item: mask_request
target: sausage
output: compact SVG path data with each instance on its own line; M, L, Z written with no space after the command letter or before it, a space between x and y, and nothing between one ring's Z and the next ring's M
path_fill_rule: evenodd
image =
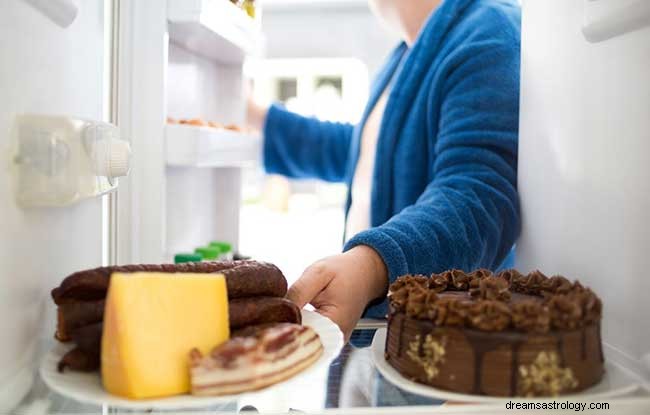
M59 372L63 372L65 368L69 368L74 371L91 372L100 368L100 358L99 354L87 353L78 348L74 348L65 354L58 364L57 368Z
M220 272L226 277L227 290L229 299L263 296L272 297L285 297L288 288L286 279L280 269L274 265L269 263L250 261L244 261L231 268L226 269Z
M235 299L229 302L229 319L231 330L235 330L247 326L260 325L270 323L290 323L301 324L301 316L299 308L292 302L284 298L270 297L258 297L256 298L247 298Z
M53 299L56 304L60 305L72 302L101 300L106 297L111 275L116 272L130 273L139 272L188 273L215 273L220 272L225 274L229 298L237 298L262 295L269 296L286 296L287 288L286 279L280 270L272 264L248 260L241 261L223 261L154 265L131 265L102 267L74 273L64 279L59 287L54 288L51 293Z
M287 299L274 297L252 297L229 300L229 326L234 330L245 326L286 322L299 324L301 320L300 311L296 305ZM103 321L104 301L84 302L64 304L59 306L58 313L59 318L57 326L56 338L63 342L72 340L80 346L80 340L87 339L91 333L95 333L97 337L101 337L101 325Z
M99 322L82 327L76 329L70 333L70 337L80 350L88 354L100 354L101 346L101 341L103 329L103 322Z
M55 337L58 341L66 342L72 339L71 334L75 329L95 323L101 323L103 319L105 300L98 300L96 301L70 302L59 305L57 312L57 325Z
M254 326L269 326L279 323L301 323L301 316L300 311L296 305L287 299L274 297L253 297L247 298L235 299L229 302L229 322L231 331L235 332L245 327ZM100 353L103 324L101 320L98 322L78 327L68 332L68 339L76 343L76 348L65 355L59 364L60 371L67 367L73 370L82 371L91 371L99 367L99 363L95 366L95 361ZM85 302L79 304L79 308L87 307L95 309L97 303ZM72 324L63 323L67 328ZM59 314L65 316L65 312Z
M221 271L238 265L235 261L216 261L214 262L196 262L176 264L157 264L129 265L102 267L76 272L65 278L60 285L51 292L54 301L57 305L72 300L80 300L82 301L104 299L109 285L111 275L116 272L130 273L141 272L186 273L212 273Z

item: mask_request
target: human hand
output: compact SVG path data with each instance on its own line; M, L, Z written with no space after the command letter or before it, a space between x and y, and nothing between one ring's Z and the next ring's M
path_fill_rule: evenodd
M246 116L246 124L250 127L257 130L263 130L264 125L269 106L269 103L261 103L254 98L252 82L245 83L244 92L247 101Z
M360 245L344 253L323 259L309 266L300 278L290 287L287 297L296 304L299 308L303 308L306 304L311 303L319 313L329 318L340 327L347 341L368 303L375 299L385 295L388 287L388 274L387 269L383 261L376 251L368 246Z

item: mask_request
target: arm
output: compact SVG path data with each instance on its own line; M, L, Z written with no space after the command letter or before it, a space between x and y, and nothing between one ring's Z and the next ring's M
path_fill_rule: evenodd
M274 173L296 178L317 178L328 181L336 182L345 181L350 143L352 138L353 126L349 124L337 123L320 121L314 118L308 118L287 111L275 105L269 108L263 127L264 135L264 164L267 172Z
M512 247L520 229L519 207L516 187L519 87L519 50L512 47L481 48L474 51L468 51L449 74L440 111L438 134L435 150L434 178L415 204L405 209L383 225L358 234L346 244L345 251L360 245L372 247L386 263L389 282L406 273L420 273L427 274L453 268L469 270L481 267L495 268ZM386 312L386 302L367 308L367 317L383 317Z

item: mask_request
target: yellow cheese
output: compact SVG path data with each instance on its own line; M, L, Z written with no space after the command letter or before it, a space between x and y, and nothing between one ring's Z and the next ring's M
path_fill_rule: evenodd
M190 349L196 347L204 354L229 339L229 331L227 293L225 279L222 275L142 273L126 274L116 273L112 275L106 302L101 353L102 384L109 393L135 399L159 397L187 393L190 389L188 358Z

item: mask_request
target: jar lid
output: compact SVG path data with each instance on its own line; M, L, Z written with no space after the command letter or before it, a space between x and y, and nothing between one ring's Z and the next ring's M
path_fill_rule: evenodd
M174 260L175 264L181 263L194 262L198 262L202 261L203 258L201 254L195 253L180 253L175 255Z
M219 257L220 251L220 249L215 247L209 246L205 247L200 247L195 249L195 253L202 255L203 259L206 260L215 260Z

